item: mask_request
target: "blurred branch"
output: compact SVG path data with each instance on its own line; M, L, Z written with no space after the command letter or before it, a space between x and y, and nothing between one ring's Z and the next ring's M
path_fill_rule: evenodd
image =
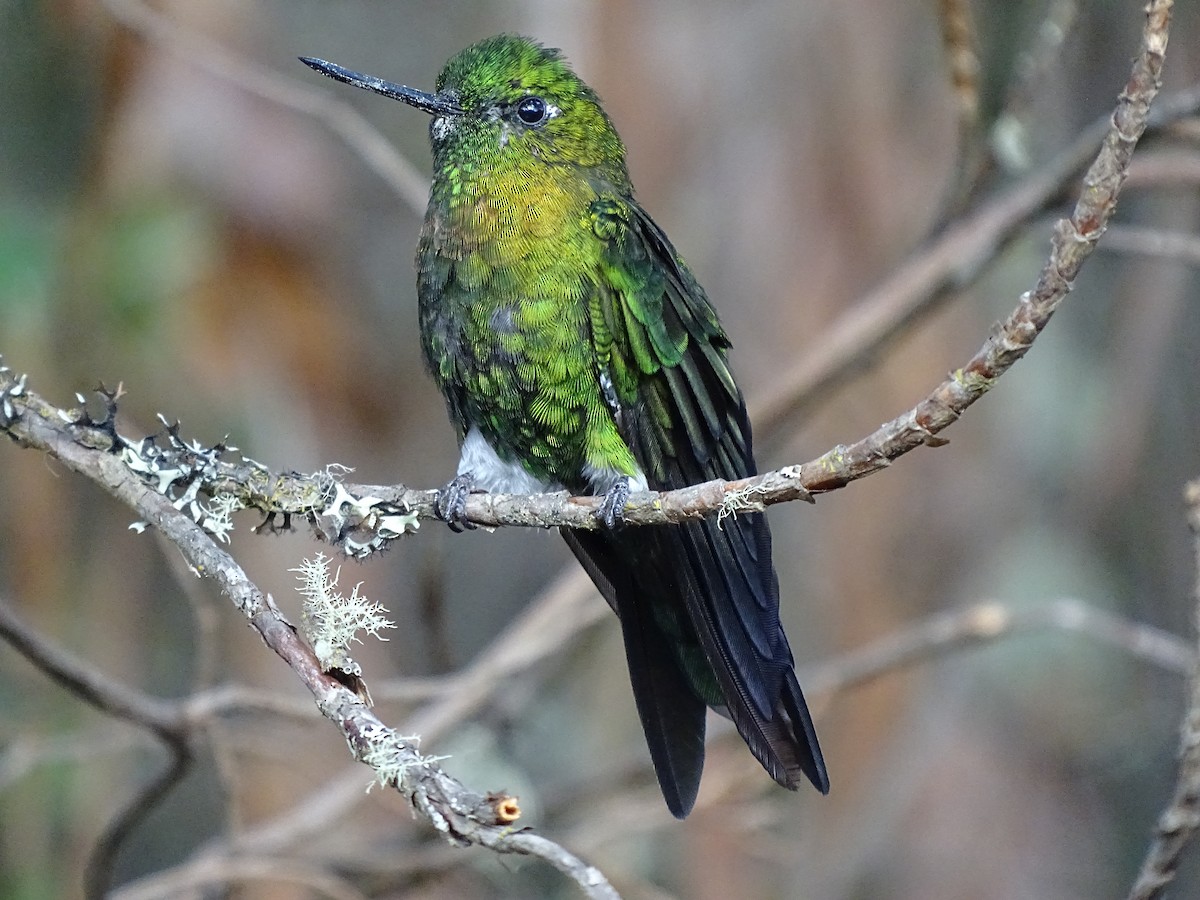
M165 897L208 896L197 892L204 888L218 888L251 881L267 881L273 884L295 884L310 891L312 896L323 896L338 900L366 900L367 895L357 890L350 881L335 876L327 869L291 859L283 860L248 857L211 860L204 866L170 869L139 880L135 885L122 887L110 894L110 900L160 900Z
M1108 252L1144 255L1179 262L1193 266L1200 266L1200 235L1182 232L1173 232L1155 228L1132 226L1115 226L1110 227L1102 248Z
M1188 704L1181 726L1180 763L1174 795L1158 821L1155 835L1129 896L1133 900L1154 900L1163 896L1167 887L1174 878L1179 861L1184 849L1200 826L1200 670L1193 668ZM1188 524L1192 533L1196 568L1195 582L1196 624L1200 627L1200 479L1188 484L1185 490Z
M99 670L83 662L45 638L21 620L7 603L0 601L0 636L30 662L67 691L105 713L151 731L166 741L176 740L185 735L186 726L174 705L142 693L120 683Z
M1003 107L991 128L991 140L994 157L1007 169L1022 171L1031 167L1028 148L1029 138L1029 125L1028 118L1033 99L1042 88L1051 66L1061 50L1063 43L1078 19L1079 7L1077 0L1050 0L1046 14L1037 31L1032 45L1017 57L1014 67L1014 77L1008 87Z
M1033 43L1018 56L1015 66L1015 77L1008 89L1005 102L1005 113L1018 117L1023 116L1078 19L1080 6L1077 0L1050 0L1046 13L1038 28Z
M1033 632L1052 630L1084 635L1163 670L1184 676L1193 672L1198 656L1196 646L1168 632L1107 612L1076 598L1061 598L1020 609L999 601L986 601L930 616L860 647L802 668L796 671L818 716L822 705L835 695L912 666L928 665L945 656L979 646L989 646ZM661 801L653 784L613 794L612 785L625 779L610 769L592 773L589 783L561 806L589 810L567 833L572 845L594 850L616 839L661 827L661 820L647 811ZM712 766L707 770L705 788L697 798L696 812L719 807L726 818L757 789L758 782L749 768ZM727 741L731 746L739 742L736 731L715 719L710 730L710 748Z
M217 42L184 27L139 0L101 0L102 5L115 20L165 51L177 54L209 73L267 100L322 120L348 144L392 189L403 201L419 214L423 214L428 198L428 181L413 165L400 155L375 127L351 106L331 98L328 93L248 61Z
M188 773L194 761L194 755L189 741L185 738L167 745L172 754L168 766L140 787L124 808L111 818L93 845L83 877L84 896L90 900L101 900L109 895L116 859L122 846L144 819Z
M1139 153L1130 171L1128 184L1142 188L1191 188L1200 183L1200 146L1194 148L1158 148ZM1200 131L1200 118L1193 118L1198 130ZM1194 138L1200 145L1200 133ZM1177 124L1187 121L1180 119Z
M938 0L937 6L942 39L948 66L951 85L956 102L959 140L957 174L951 196L950 210L957 211L967 200L985 161L980 124L980 65L977 33L967 0Z
M0 602L0 636L36 667L70 693L105 713L153 732L171 753L169 765L140 787L122 810L111 818L93 847L84 876L84 894L90 898L103 898L109 886L116 858L122 844L147 814L187 773L193 760L189 730L175 706L130 688L83 662L45 638L20 620L7 603Z
M946 52L952 86L958 104L960 128L968 130L973 129L978 125L980 107L979 88L979 75L980 67L977 34L967 0L938 0L938 11L944 48Z
M927 662L939 655L1032 631L1051 629L1081 633L1167 671L1188 676L1198 661L1195 647L1171 633L1100 610L1078 599L1062 598L1025 609L1017 609L994 600L935 615L831 661L800 672L811 695L846 690L909 665Z

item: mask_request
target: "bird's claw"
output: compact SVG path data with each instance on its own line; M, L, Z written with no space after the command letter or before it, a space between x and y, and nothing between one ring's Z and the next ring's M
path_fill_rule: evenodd
M623 476L614 482L605 493L596 513L596 518L611 530L620 526L624 520L624 507L631 493L630 480L628 476Z
M474 530L477 526L465 518L466 501L474 486L475 478L473 472L467 471L459 474L437 492L436 509L438 516L446 522L452 531L460 533L464 530Z

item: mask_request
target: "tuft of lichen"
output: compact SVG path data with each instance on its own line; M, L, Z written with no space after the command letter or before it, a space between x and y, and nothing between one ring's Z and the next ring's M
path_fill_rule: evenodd
M357 636L360 631L382 640L388 640L379 633L385 629L397 627L385 616L388 610L379 603L360 595L361 582L355 585L348 597L338 590L341 567L331 574L330 560L319 552L315 558L304 560L300 567L292 569L301 583L297 589L304 598L300 628L325 671L335 669L354 675L361 675L361 669L348 654L349 643L362 640Z

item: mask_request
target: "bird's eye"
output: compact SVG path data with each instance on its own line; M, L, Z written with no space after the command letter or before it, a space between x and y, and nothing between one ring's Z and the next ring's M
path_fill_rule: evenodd
M517 115L521 122L529 126L536 126L544 123L548 116L548 105L541 97L531 96L521 100L516 109Z

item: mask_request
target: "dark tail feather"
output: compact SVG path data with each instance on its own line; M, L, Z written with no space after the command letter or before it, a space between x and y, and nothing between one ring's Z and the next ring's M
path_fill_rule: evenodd
M678 567L686 586L683 592L690 617L722 690L729 715L753 754L780 785L795 790L804 775L823 793L829 790L828 778L812 721L794 672L791 652L778 620L777 588L770 562L770 537L761 515L749 515L721 528L711 521L683 524L669 533L679 546L678 556L687 563Z
M705 752L704 742L707 706L688 685L661 631L641 611L646 605L635 601L624 605L619 597L623 636L635 700L660 788L669 809L676 818L684 819L692 809L700 784Z
M830 782L811 716L794 671L789 669L785 676L784 686L780 701L781 709L788 717L800 768L814 786L823 794L829 794Z
M660 627L655 623L646 597L640 597L631 579L629 566L618 558L612 543L599 535L564 530L561 534L620 619L634 698L661 791L671 813L678 819L686 818L694 804L703 770L706 705L690 686L676 660L676 653Z

